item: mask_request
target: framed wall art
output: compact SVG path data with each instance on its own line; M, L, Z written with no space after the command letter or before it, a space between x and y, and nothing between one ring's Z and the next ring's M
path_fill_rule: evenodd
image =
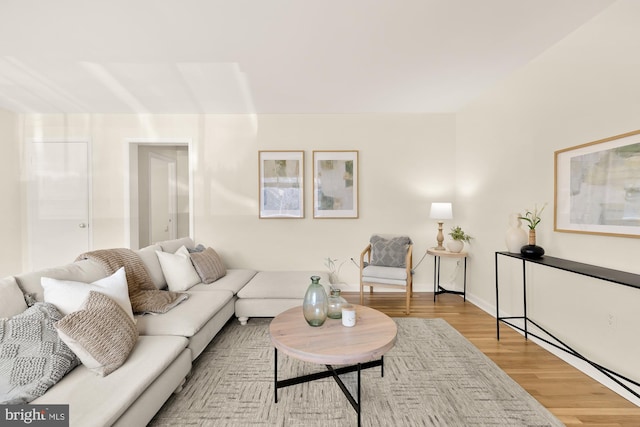
M555 200L554 227L555 231L630 237L640 238L640 130L561 150L555 152Z
M313 178L314 218L358 218L358 151L313 151Z
M259 151L259 188L260 218L304 218L304 151Z

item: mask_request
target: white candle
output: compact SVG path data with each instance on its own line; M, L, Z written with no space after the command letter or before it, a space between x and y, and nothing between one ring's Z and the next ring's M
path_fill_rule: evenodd
M356 322L356 311L354 306L349 304L350 305L344 305L342 308L342 322L343 326L350 327L351 327L355 326Z

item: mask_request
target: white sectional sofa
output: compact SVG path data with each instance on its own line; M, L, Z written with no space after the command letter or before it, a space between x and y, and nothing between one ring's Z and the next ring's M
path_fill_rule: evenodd
M198 357L216 335L235 314L243 324L250 317L272 317L284 310L301 303L311 275L321 275L325 284L329 283L328 274L321 272L259 272L247 269L228 269L225 276L209 284L199 283L185 291L189 297L166 313L135 316L139 337L125 363L109 375L102 377L82 365L77 366L31 404L69 404L71 426L145 426L172 393L180 390L191 368L193 360ZM17 314L26 308L23 295L30 294L38 301L43 301L44 295L41 277L92 283L108 275L99 263L86 259L59 267L26 273L0 280L0 317ZM183 245L189 248L196 246L190 238L162 242L137 251L157 288L165 288L166 282L155 251L174 252Z
M320 283L325 284L325 290L329 295L329 274L324 272L288 271L260 271L241 289L237 293L238 298L235 303L235 313L240 323L244 325L250 317L274 317L280 313L293 307L302 305L307 286L301 286L301 284L311 284L310 278L313 274L320 277Z

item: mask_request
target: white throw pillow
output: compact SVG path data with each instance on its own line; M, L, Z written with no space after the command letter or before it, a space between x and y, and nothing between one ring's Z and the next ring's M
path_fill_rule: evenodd
M54 279L52 278L42 277L41 282L44 289L44 300L56 306L63 315L67 315L80 309L89 295L89 292L93 290L108 296L112 299L134 320L132 308L129 297L126 275L124 267L122 267L112 275L89 284L81 282Z
M184 291L201 282L200 278L191 261L189 253L185 246L181 246L174 254L160 251L156 251L159 260L170 291L179 292Z

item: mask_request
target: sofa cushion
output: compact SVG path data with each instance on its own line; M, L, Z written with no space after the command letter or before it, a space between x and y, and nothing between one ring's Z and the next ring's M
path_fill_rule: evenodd
M162 251L170 253L175 253L182 245L189 249L193 249L196 247L194 241L189 237L184 237L182 238L169 240L165 241L157 242L157 245L161 246Z
M68 404L70 412L70 425L87 427L108 426L113 425L118 419L163 373L185 350L188 343L187 339L182 337L156 336L154 337L139 337L136 345L124 365L106 377L101 377L90 371L84 366L79 366L67 375L43 396L33 401L32 404Z
M328 294L330 283L328 273L324 272L294 271L260 271L238 292L238 298L292 298L297 299L304 298L307 289L311 282L310 276L318 276L321 278L320 283L324 285Z
M200 278L202 283L208 284L214 282L225 275L226 275L226 267L215 250L210 247L202 251L190 253L191 260Z
M83 365L92 371L102 376L108 375L117 369L124 363L136 342L138 337L138 331L132 318L114 301L104 294L91 290L82 308L62 318L56 325L59 334L62 339L80 359Z
M62 316L58 310L51 304L39 302L21 313L9 319L0 319L0 403L27 403L42 395L66 374L79 364L79 359L60 338L55 329L54 325Z
M75 311L79 310L88 297L90 291L96 291L105 294L111 298L128 314L131 319L134 319L132 308L129 298L127 279L124 267L121 267L112 275L96 281L90 284L76 281L61 280L45 277L41 279L44 290L44 301L54 304L60 311L63 315L67 315Z
M406 258L408 247L412 242L408 236L393 236L373 235L370 240L371 246L371 265L391 267L406 267Z
M196 271L191 261L190 255L185 246L181 246L175 253L171 253L159 251L156 252L170 291L178 292L187 290L196 284L200 283L200 277Z
M68 280L87 283L91 283L108 275L100 264L92 260L84 260L58 267L52 268L21 274L14 277L25 294L34 293L37 301L44 301L43 290L41 283L41 278L46 277L63 280Z
M187 291L190 295L188 299L170 311L160 316L152 315L148 315L136 316L138 330L140 335L170 335L190 337L197 333L221 308L233 298L232 292L219 290L220 291L200 292L195 292Z
M161 251L162 249L160 245L151 245L136 251L135 251L140 257L150 276L156 288L161 290L166 288L167 285L156 251Z
M27 307L24 296L14 277L10 276L0 280L0 318L8 318L21 313L28 308Z
M257 271L248 269L227 269L226 275L212 283L208 284L199 284L189 289L190 292L197 291L222 290L227 290L236 294L256 275Z

